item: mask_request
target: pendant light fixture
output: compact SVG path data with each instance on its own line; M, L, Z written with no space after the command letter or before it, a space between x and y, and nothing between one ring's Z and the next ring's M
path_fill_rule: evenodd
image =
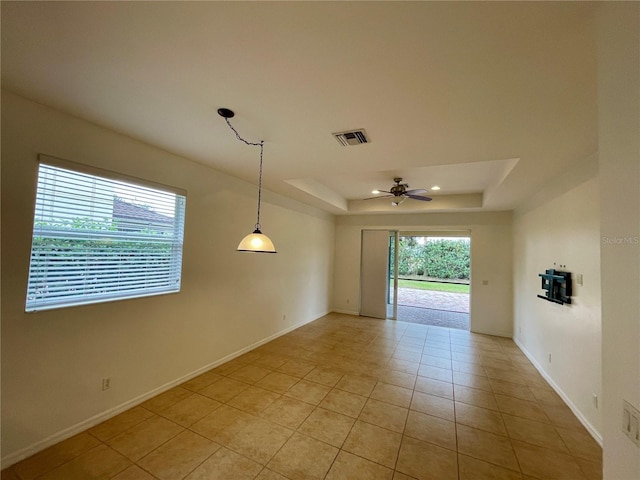
M229 119L234 117L235 113L227 108L221 108L217 110L219 115L223 117L228 125L235 134L237 139L250 146L260 146L260 152L259 176L258 189L257 212L257 219L254 231L248 235L244 237L238 246L236 251L262 253L277 253L272 241L265 235L261 232L260 217L263 159L264 141L262 140L258 143L249 142L242 138L236 130L231 124Z

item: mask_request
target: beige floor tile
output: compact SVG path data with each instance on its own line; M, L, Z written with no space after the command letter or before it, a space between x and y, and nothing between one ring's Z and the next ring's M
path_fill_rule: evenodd
M293 431L284 427L280 426L261 418L253 418L248 423L241 431L236 434L228 444L227 447L261 464L266 464L288 439L293 433Z
M378 382L371 394L371 398L402 407L409 407L413 393L413 390L381 382Z
M3 480L21 480L20 478L13 468L10 467L0 472L0 479Z
M186 478L186 480L253 480L263 468L261 465L243 456L225 448L221 448L199 466L190 474Z
M483 430L503 435L507 435L507 431L503 421L502 416L499 412L458 402L455 402L455 419L456 423L462 424Z
M504 468L470 457L463 455L458 455L459 480L522 480L520 472Z
M208 397L223 403L228 401L249 387L249 385L243 382L229 378L224 378L204 388L200 392L200 394Z
M181 384L180 387L191 391L198 392L204 388L219 380L223 377L219 374L213 371L209 371Z
M88 451L39 478L45 480L90 480L108 478L112 477L121 472L131 465L131 461L115 451L103 444Z
M359 420L353 426L343 446L343 450L354 454L390 468L394 468L403 435Z
M267 467L293 480L308 480L323 479L329 470L339 450L336 448L307 436L295 433L280 450L269 463Z
M227 376L241 368L245 365L247 365L243 362L235 359L218 366L211 371L220 375Z
M442 348L437 348L431 347L428 342L423 350L423 354L424 354L441 358L449 359L453 358L452 352L448 349Z
M433 355L424 354L421 356L420 363L423 365L433 366L438 368L451 369L452 367L452 363L451 359L446 359L446 358L431 356Z
M580 458L575 458L582 471L588 480L603 480L603 471L602 462L594 462L590 461Z
M31 480L63 464L100 445L100 442L90 435L86 433L81 433L48 448L26 459L19 462L12 467L22 480Z
M395 432L403 433L408 413L408 409L378 401L374 399L369 399L365 405L359 417L359 420L391 430Z
M391 358L387 363L386 367L390 368L390 369L412 374L417 375L420 364L417 362L412 362L404 360L395 359Z
M251 364L244 366L230 374L228 377L237 380L250 384L254 384L269 374L271 370L255 365Z
M244 412L227 405L223 405L211 413L191 426L190 429L221 445L225 445L229 443L235 435L245 427L253 417L253 416Z
M393 476L393 470L382 466L362 458L343 451L341 451L338 455L325 479L330 480L391 480Z
M563 441L554 426L548 423L538 422L515 416L503 414L503 418L508 431L509 436L513 439L556 450L560 452L569 453Z
M583 426L578 420L568 406L564 405L552 404L542 402L538 402L541 408L552 423L558 427L581 431L585 430Z
M480 376L487 376L483 366L479 364L469 363L456 360L452 361L451 369L458 372L467 373Z
M457 361L461 362L477 364L478 365L482 365L482 359L480 355L468 354L457 352L453 352L451 357L453 361Z
M111 479L113 480L157 480L156 478L136 465L132 465Z
M283 396L276 400L261 413L262 417L275 423L294 430L298 428L310 414L314 409L313 405L289 397Z
M275 354L266 354L261 356L255 360L250 363L272 370L278 369L288 362L288 358L281 355Z
M344 372L339 370L329 368L321 367L317 367L309 372L304 378L305 380L317 383L331 387L334 387L342 377L344 374Z
M498 411L498 406L493 393L468 387L461 385L454 385L454 394L456 402L461 402L467 404Z
M369 396L373 390L377 382L376 378L361 375L345 374L336 385L336 388L352 393L364 396Z
M583 473L573 457L553 450L513 440L513 446L515 451L523 473L537 478L546 479L583 480L587 478Z
M367 400L366 397L347 392L337 389L332 389L320 403L319 406L326 409L352 417L356 418L360 413Z
M142 407L135 407L111 418L88 430L89 433L94 436L103 441L105 441L114 436L121 433L154 415L153 413Z
M591 461L598 462L602 462L602 449L600 446L586 430L568 429L560 427L557 427L557 431L564 442L567 446L570 452L574 455Z
M251 414L258 415L274 402L282 395L253 386L251 386L244 390L227 402L227 404Z
M396 470L394 473L393 480L418 480L414 477L412 477L408 475L406 475Z
M146 420L126 431L108 440L107 443L115 450L136 462L138 460L165 442L179 434L184 428L172 422L161 417L154 416Z
M351 417L318 407L311 413L297 430L301 433L339 448L342 446L354 423L355 419Z
M419 392L425 393L442 397L449 399L454 399L454 385L450 383L418 376L415 383L415 390Z
M532 390L533 395L537 401L551 404L560 405L565 405L562 399L556 392L551 389L538 388Z
M179 387L175 387L144 402L141 406L153 412L157 413L182 400L190 396L192 392L186 389Z
M490 367L485 366L485 370L487 375L490 379L496 379L506 381L517 384L526 385L528 384L524 376L516 371L508 371L503 369Z
M172 405L158 414L184 427L188 427L213 411L222 404L219 402L204 396L198 394L194 394Z
M550 423L549 420L544 411L539 406L537 402L532 402L512 397L501 395L495 395L498 406L501 412L504 413L535 421Z
M438 445L451 450L456 450L456 434L455 423L441 418L410 410L408 416L404 433L407 436Z
M529 401L537 401L531 390L528 386L495 379L490 380L494 394L499 394L507 396L510 396Z
M219 445L199 435L189 431L184 431L158 448L147 455L138 462L139 465L159 479L166 480L181 479L191 472L207 458L220 448Z
M392 359L404 360L412 362L416 362L420 363L422 355L422 348L418 348L411 350L406 350L399 348L391 355Z
M397 461L396 469L401 472L407 474L420 480L458 480L457 460L456 453L432 444L404 436Z
M414 391L410 409L449 420L454 421L455 419L454 406L454 401L441 397Z
M281 394L283 394L299 381L299 379L293 376L278 372L272 372L256 383L256 386L268 390Z
M453 379L452 372L451 368L446 368L448 369L436 367L429 365L421 365L418 371L418 375L420 376L451 383Z
M517 471L519 467L510 441L506 436L499 435L458 424L456 425L458 446L458 452L460 453Z
M271 470L264 468L260 473L255 479L256 480L288 480L287 478L280 474Z
M318 405L326 396L331 391L331 387L304 380L301 380L295 385L288 390L285 394L285 396L291 397L313 405Z
M453 383L456 384L466 386L472 388L483 390L490 392L493 392L489 379L486 377L466 373L457 371L453 371Z
M279 372L299 378L302 378L317 366L311 363L306 362L297 360L291 360L279 367L277 370Z
M378 381L404 388L414 388L416 381L417 376L414 373L402 372L398 370L389 369L385 369L377 374Z

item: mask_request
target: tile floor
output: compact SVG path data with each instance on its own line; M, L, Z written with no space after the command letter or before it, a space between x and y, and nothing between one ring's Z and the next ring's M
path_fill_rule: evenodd
M171 480L312 479L376 480L591 479L601 479L601 449L511 340L439 327L330 314L153 398L140 405L33 456L2 472L2 480L59 479Z

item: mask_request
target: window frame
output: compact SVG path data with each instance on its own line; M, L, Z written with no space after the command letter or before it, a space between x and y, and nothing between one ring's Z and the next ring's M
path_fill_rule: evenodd
M37 159L36 178L32 208L31 245L29 250L28 275L25 302L25 312L30 313L48 310L153 296L180 293L182 284L182 271L187 192L183 189L103 169L45 155L40 153ZM89 229L77 232L62 230L64 237L71 239L80 238L88 242L102 240L106 238L122 244L132 242L129 250L125 249L121 250L130 256L136 251L133 242L157 245L168 244L168 256L164 256L166 268L157 268L158 272L165 271L165 285L157 286L144 285L139 288L116 287L108 292L86 293L68 296L32 298L36 282L32 277L37 266L34 262L34 240L38 238L52 240L54 229L38 229L38 198L41 191L41 166L50 167L92 177L109 182L122 182L133 188L149 189L174 196L175 206L173 221L170 225L173 232L166 237L156 231L146 234L141 231L118 230L118 234L97 234L100 230ZM106 290L113 285L103 278L99 284ZM151 255L143 255L138 256L138 261L148 261L152 259ZM102 260L96 260L93 264L88 260L89 267L96 268ZM123 270L129 272L135 271L131 266ZM62 188L69 188L68 184L61 183ZM114 266L118 264L117 260L109 265ZM118 196L114 194L114 205ZM48 235L37 235L46 231ZM54 202L54 208L60 206ZM77 212L83 212L80 207ZM171 280L177 283L171 285ZM136 204L125 202L130 205Z

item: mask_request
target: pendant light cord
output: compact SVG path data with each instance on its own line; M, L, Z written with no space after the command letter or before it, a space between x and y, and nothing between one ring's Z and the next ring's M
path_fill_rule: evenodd
M228 125L235 134L237 139L250 146L260 146L260 160L259 173L258 194L257 217L257 221L255 227L255 231L260 231L261 226L260 225L261 196L262 175L263 167L263 158L264 140L262 140L258 143L249 142L241 137L240 135L230 122L228 118L225 117L225 120Z

